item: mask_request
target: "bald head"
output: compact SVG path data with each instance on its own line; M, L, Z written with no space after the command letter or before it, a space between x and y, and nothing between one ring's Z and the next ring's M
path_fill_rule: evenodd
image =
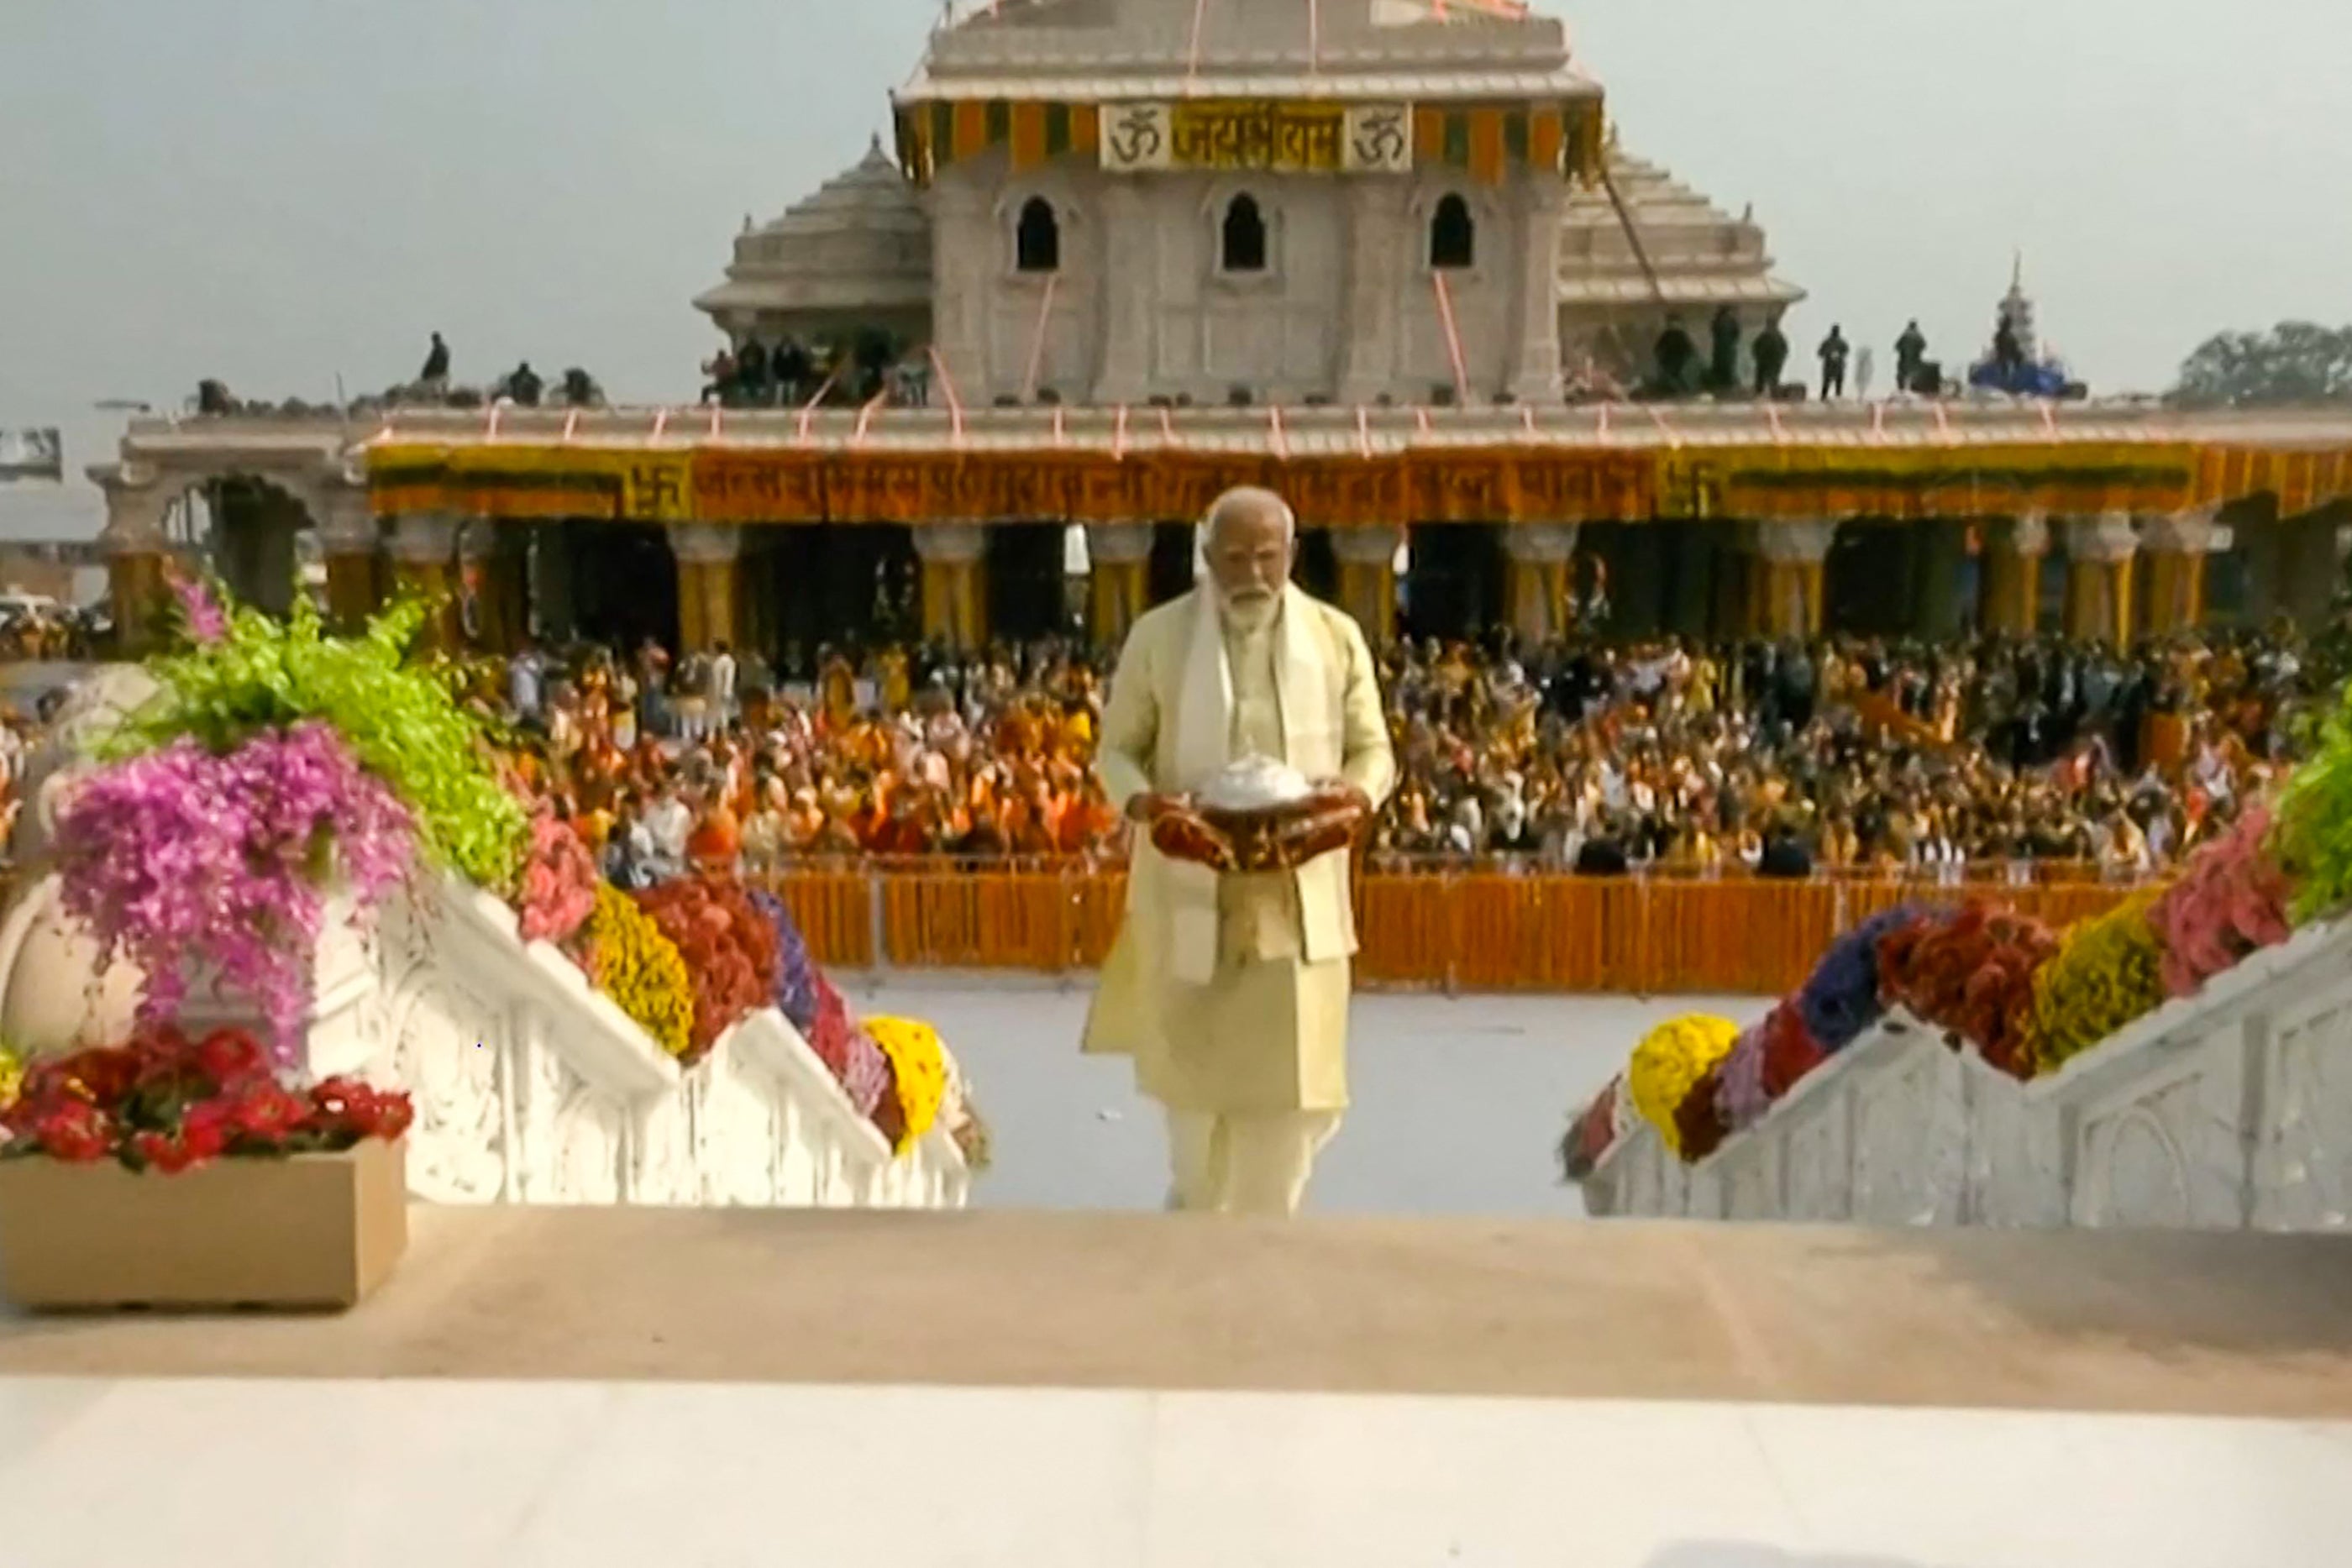
M1221 598L1235 607L1264 603L1280 592L1290 576L1296 548L1296 517L1288 504L1270 489L1244 486L1226 492L1213 504L1207 516L1204 554L1210 575Z

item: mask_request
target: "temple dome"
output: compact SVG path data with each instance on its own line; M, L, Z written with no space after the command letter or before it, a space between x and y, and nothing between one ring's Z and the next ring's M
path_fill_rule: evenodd
M729 328L820 326L828 318L928 312L932 281L929 222L916 193L877 139L863 159L780 216L739 235L724 283L697 298L694 304Z
M1783 308L1804 298L1804 290L1774 276L1762 228L1748 214L1735 218L1656 165L1623 152L1612 144L1605 155L1612 183L1622 200L1669 308L1710 311L1718 305ZM1655 298L1609 193L1601 189L1577 187L1567 204L1560 252L1560 298L1562 306L1651 305Z

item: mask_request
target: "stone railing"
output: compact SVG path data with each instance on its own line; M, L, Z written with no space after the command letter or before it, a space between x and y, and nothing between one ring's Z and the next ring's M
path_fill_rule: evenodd
M937 1128L899 1159L780 1011L763 1009L727 1032L702 1063L685 1071L554 947L521 941L513 912L482 891L452 881L388 904L370 938L332 919L320 952L306 1061L314 1073L353 1072L408 1089L417 1107L407 1166L414 1196L430 1202L954 1207L968 1200L969 1171L952 1139ZM241 1005L198 998L184 1010L191 1024L250 1017Z
M1942 1032L1898 1010L1803 1081L1759 1123L1696 1166L1685 1166L1647 1125L1638 1125L1604 1155L1583 1183L1588 1209L1596 1215L1929 1225L2340 1230L2352 1224L2352 923L2311 927L2217 977L2196 996L2168 1004L2046 1078L2021 1084L1949 1044Z

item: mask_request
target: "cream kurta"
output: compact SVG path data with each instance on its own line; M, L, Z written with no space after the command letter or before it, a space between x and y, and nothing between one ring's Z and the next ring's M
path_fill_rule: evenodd
M1236 1115L1343 1109L1348 1102L1345 1039L1354 935L1346 852L1328 856L1295 873L1215 878L1215 968L1204 984L1188 983L1170 959L1183 871L1139 843L1126 922L1106 967L1087 1030L1087 1051L1134 1056L1139 1087L1172 1110ZM1221 627L1222 660L1229 686L1230 730L1205 751L1223 758L1263 756L1286 760L1311 778L1341 778L1380 802L1393 784L1394 767L1370 653L1353 620L1293 589L1276 623L1254 632ZM1178 735L1184 715L1204 711L1184 688L1202 676L1193 643L1214 609L1197 592L1147 614L1130 632L1105 714L1098 767L1112 801L1122 808L1138 792L1195 789L1206 779L1181 777L1185 759L1203 756L1202 737Z

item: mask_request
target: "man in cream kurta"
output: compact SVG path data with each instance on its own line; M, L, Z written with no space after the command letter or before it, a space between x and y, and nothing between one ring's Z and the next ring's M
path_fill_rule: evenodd
M1167 1109L1175 1207L1200 1212L1295 1214L1320 1149L1336 1131L1348 1100L1346 1035L1355 933L1346 851L1325 856L1292 873L1223 875L1162 856L1138 831L1126 915L1087 1021L1086 1051L1131 1056L1140 1088ZM1140 824L1160 800L1197 791L1232 762L1254 757L1283 761L1315 782L1341 781L1375 807L1391 789L1396 772L1371 655L1354 620L1289 585L1297 530L1289 507L1269 491L1244 489L1223 497L1210 512L1202 585L1137 621L1121 655L1104 716L1097 767L1112 803Z

